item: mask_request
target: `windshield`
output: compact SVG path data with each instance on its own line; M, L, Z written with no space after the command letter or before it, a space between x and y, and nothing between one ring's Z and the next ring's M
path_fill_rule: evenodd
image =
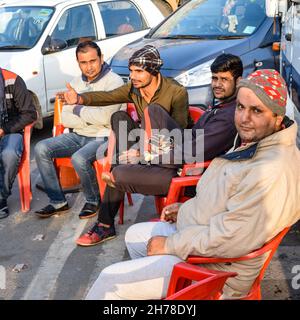
M192 0L176 12L150 35L151 38L220 38L220 39L245 37L254 33L266 17L265 12L265 0Z
M44 7L39 7L20 6L16 7L0 7L0 49L29 49L33 47L40 37L43 31L47 25L54 11L54 8Z

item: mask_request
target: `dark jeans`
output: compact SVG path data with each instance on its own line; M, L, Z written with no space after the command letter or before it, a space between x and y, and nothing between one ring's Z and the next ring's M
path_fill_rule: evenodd
M7 134L0 138L0 201L7 200L8 196L10 195L12 186L18 171L19 164L22 156L23 148L23 136L18 133L13 134Z
M116 140L115 152L116 156L116 161L118 164L118 158L121 153L131 148L135 144L139 142L139 137L136 130L140 127L140 124L132 119L127 112L123 111L116 111L111 117L111 127L115 134ZM124 131L121 129L124 128Z
M166 168L154 165L126 164L124 165L119 165L113 168L112 173L115 179L116 188L112 188L107 186L104 194L104 198L100 206L98 221L105 224L112 225L114 224L114 219L119 209L122 200L124 200L124 196L126 192L134 193L138 193L146 195L155 195L162 196L167 195L172 178L177 176L177 168Z

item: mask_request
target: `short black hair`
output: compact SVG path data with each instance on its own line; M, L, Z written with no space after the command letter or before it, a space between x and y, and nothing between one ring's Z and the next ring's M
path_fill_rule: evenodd
M79 43L76 49L76 57L78 60L78 53L83 52L81 53L85 53L87 52L86 48L92 48L96 50L99 57L101 57L101 50L99 46L94 42L89 40L87 40Z
M243 71L243 65L241 59L237 56L230 54L224 54L226 53L219 55L214 61L211 66L211 71L212 73L225 72L229 71L235 79L235 81L238 77L242 77Z

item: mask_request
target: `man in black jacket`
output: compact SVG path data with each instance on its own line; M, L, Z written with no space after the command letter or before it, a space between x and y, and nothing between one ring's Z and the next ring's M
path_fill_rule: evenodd
M33 122L37 119L37 113L30 93L27 89L25 83L21 77L10 71L0 68L0 219L7 217L9 214L7 203L7 199L10 194L13 183L18 171L18 167L20 162L23 150L23 130L25 126Z
M208 108L192 129L192 135L189 142L187 138L183 143L192 145L192 152L196 157L196 162L210 160L228 151L233 145L234 139L236 135L236 129L234 123L234 116L236 105L236 86L243 73L243 66L239 57L229 54L222 54L216 58L211 67L212 77L211 86L214 96L214 105ZM163 196L167 194L172 178L177 176L178 167L183 165L175 161L178 154L182 155L182 145L179 146L180 151L170 156L171 162L164 164L158 159L155 165L152 157L150 165L136 164L136 159L131 159L127 153L127 158L122 160L128 164L121 164L114 167L111 173L103 174L102 177L108 184L105 191L104 198L101 204L97 221L90 231L82 236L76 241L78 245L85 246L90 246L115 237L114 218L118 211L125 192ZM159 105L153 105L148 107L148 115L151 129L167 129L168 132L174 129L182 130L173 118ZM201 140L204 155L200 156L194 152L195 146ZM163 144L167 152L171 153L172 147L168 141L159 142L159 144ZM183 158L183 162L191 162L187 159L192 158L192 154L187 155L185 154ZM199 138L197 130L203 130L202 138ZM144 119L146 124L141 127L147 127L146 114L144 111ZM164 149L156 145L157 149ZM161 158L161 154L159 154L157 158ZM177 149L174 145L172 149ZM180 135L183 134L180 130Z

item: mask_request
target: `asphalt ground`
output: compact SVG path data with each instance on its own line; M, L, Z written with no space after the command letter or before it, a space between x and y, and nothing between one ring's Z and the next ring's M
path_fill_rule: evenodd
M128 258L124 243L124 233L131 224L142 221L146 221L156 216L153 198L139 195L133 195L134 206L130 207L125 203L125 225L117 225L118 238L99 245L86 248L75 245L75 239L95 221L95 217L88 220L79 220L78 214L85 201L81 192L67 195L68 201L72 207L66 214L45 219L39 219L34 215L34 211L49 203L45 193L35 187L40 178L33 155L31 154L31 170L33 198L30 212L25 214L20 211L19 191L17 181L14 184L11 197L8 202L11 213L9 217L0 221L0 300L72 300L83 299L102 269L111 264ZM265 275L262 285L263 299L280 300L300 300L300 223L297 223L290 231L283 241L273 259ZM46 120L44 129L33 132L31 153L37 141L51 136L52 122Z

